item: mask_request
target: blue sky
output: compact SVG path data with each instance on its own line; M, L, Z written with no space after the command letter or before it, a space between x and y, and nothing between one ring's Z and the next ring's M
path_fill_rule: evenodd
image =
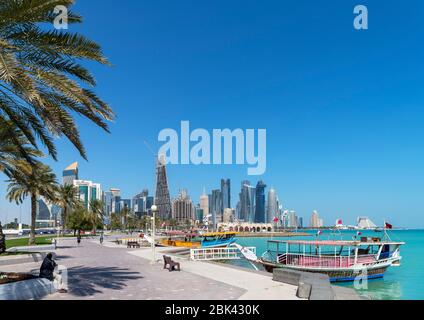
M71 162L80 161L80 177L102 183L103 188L119 187L125 197L131 197L145 187L154 192L154 158L142 141L146 140L155 148L159 148L158 134L164 127L179 130L180 121L189 120L192 128L218 129L231 128L267 128L267 172L261 177L247 177L247 166L226 165L214 166L177 165L168 167L171 196L176 196L180 188L187 188L196 203L204 185L208 191L219 186L221 178L232 178L232 206L236 204L241 181L249 178L254 184L261 178L269 186L275 187L285 208L294 209L307 221L315 208L325 220L332 223L339 217L351 225L359 214L368 216L380 225L385 217L396 226L424 227L424 160L424 89L423 4L421 0L400 1L260 1L144 1L122 0L118 9L115 1L78 1L74 10L83 15L85 22L81 25L71 27L70 31L81 32L102 44L105 53L114 66L110 68L90 64L99 84L96 90L116 111L118 118L111 126L112 134L108 135L80 118L80 130L88 152L89 162L83 161L69 143L63 140L58 141L60 157L57 163L48 160L58 175ZM359 32L353 28L353 7L358 4L367 4L369 12L369 30ZM2 197L0 201L0 219L19 217L19 207L6 202ZM22 219L29 222L29 205L22 206ZM6 184L1 180L0 194L4 194Z

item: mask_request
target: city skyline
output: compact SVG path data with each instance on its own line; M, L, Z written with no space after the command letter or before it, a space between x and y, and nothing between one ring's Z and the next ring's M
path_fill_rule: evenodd
M330 222L340 218L347 223L354 223L357 216L367 216L380 226L387 219L397 226L424 228L424 207L421 202L424 176L422 168L424 150L420 147L424 136L422 125L424 120L422 83L424 46L418 42L423 32L420 14L423 2L412 0L415 5L399 6L369 5L370 19L369 30L363 32L353 29L352 1L331 2L328 6L313 2L274 3L270 6L229 4L219 6L191 1L184 4L172 3L166 13L158 3L131 2L122 8L122 17L117 25L104 22L115 17L116 11L112 2L101 3L102 14L98 15L99 5L94 1L77 2L74 9L85 17L84 24L70 26L72 32L81 32L102 44L103 51L113 64L112 69L94 65L92 69L98 81L96 93L110 103L117 115L109 135L81 120L79 127L88 155L88 162L81 158L69 142L63 139L57 139L58 163L46 157L45 161L58 175L68 165L77 161L84 178L112 187L121 187L126 199L145 189L155 190L155 158L142 141L147 141L155 151L159 149L158 134L164 128L178 129L182 121L188 120L194 128L204 128L210 131L215 128L265 128L267 132L267 172L261 177L246 176L247 165L176 165L168 167L169 190L175 196L179 189L186 188L193 199L198 199L205 185L210 190L220 188L219 181L223 176L232 180L231 200L239 199L239 182L249 179L254 186L260 179L275 187L282 202L308 221L310 212L316 209ZM0 219L20 217L20 208L2 198L0 202ZM22 208L23 219L29 220L29 209L27 201ZM5 194L7 184L3 175L0 179L0 193ZM117 38L122 45L116 45Z

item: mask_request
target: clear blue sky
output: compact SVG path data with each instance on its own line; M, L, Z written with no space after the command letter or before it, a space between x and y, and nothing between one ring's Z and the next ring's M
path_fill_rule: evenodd
M147 139L154 148L160 147L157 136L162 128L179 128L180 120L189 120L194 128L267 128L267 172L262 177L246 177L246 166L172 166L168 168L171 196L175 196L180 188L187 188L196 203L204 185L209 190L218 187L222 177L232 179L232 206L236 204L241 180L248 178L256 184L258 178L275 187L285 208L294 209L307 221L315 208L325 220L332 223L339 217L352 225L358 215L366 215L380 225L385 217L396 226L424 227L424 61L424 3L420 0L400 1L206 1L132 1L78 1L74 10L84 16L84 25L71 26L71 31L82 32L102 44L105 53L114 64L112 68L92 66L99 84L97 92L112 105L118 116L109 135L83 121L78 122L89 156L89 162L83 161L67 141L58 141L60 156L59 162L48 161L59 176L64 167L75 161L80 161L80 177L101 183L104 189L120 187L125 197L131 197L145 187L154 192L154 158L142 142ZM358 4L367 4L369 11L369 30L359 31L353 29L353 7ZM0 202L0 219L19 217L19 208L7 202L1 197ZM22 209L24 221L29 221L29 206L25 204ZM0 195L5 193L5 184L1 178Z

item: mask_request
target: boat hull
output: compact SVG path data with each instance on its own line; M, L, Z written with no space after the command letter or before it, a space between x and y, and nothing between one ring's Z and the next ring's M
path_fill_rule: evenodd
M275 268L280 268L289 270L293 270L314 273L327 274L329 277L330 282L351 282L357 280L370 279L374 279L383 278L385 272L389 266L389 265L378 266L378 267L366 269L366 273L362 273L352 268L340 269L327 269L301 268L294 266L290 266L273 263L261 260L260 262L267 271L272 273Z

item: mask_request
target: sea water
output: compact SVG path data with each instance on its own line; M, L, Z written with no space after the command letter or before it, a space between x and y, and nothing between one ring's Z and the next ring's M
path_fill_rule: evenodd
M407 243L401 247L401 255L402 257L401 266L397 267L393 266L388 268L383 279L368 280L368 289L355 289L360 293L374 299L424 299L424 230L391 230L387 232L392 241L402 241ZM266 238L262 237L247 238L241 237L237 238L237 243L243 246L255 246L259 257L267 250L267 240L296 240L305 239L312 240L317 238L316 231L307 231L312 236L304 237L270 237ZM345 230L335 233L334 231L326 230L319 236L319 240L351 240L356 235L356 231ZM385 233L372 231L361 231L363 236L378 237L382 237ZM248 268L253 268L246 260L238 260L229 262L235 264ZM353 282L347 282L345 283L336 283L339 285L354 288Z

